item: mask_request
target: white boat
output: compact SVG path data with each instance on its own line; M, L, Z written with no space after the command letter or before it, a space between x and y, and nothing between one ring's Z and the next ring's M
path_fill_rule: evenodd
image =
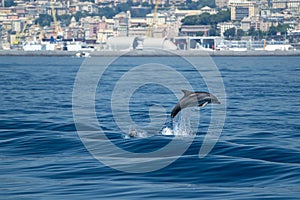
M44 47L45 45L45 50L48 51L52 51L56 50L57 45L54 43L46 42L48 43L45 43Z
M80 42L70 42L72 43L67 43L66 46L67 47L67 51L80 51L82 48L82 43Z
M25 42L23 46L23 50L26 51L38 51L42 50L42 45L34 42Z
M90 57L90 54L87 52L78 52L74 55L77 57L86 57L84 58L89 57Z
M92 46L85 46L87 45L83 42L77 41L75 42L74 40L73 42L69 42L64 44L64 48L62 49L69 51L87 51L92 52L90 51L95 51L94 47Z
M292 45L288 44L267 44L264 49L264 50L269 51L287 51L294 50L294 47Z
M216 50L222 51L221 50L225 51L229 50L230 51L246 51L250 50L259 51L289 51L294 50L294 47L286 42L287 41L267 41L263 40L257 41L250 41L252 40L247 41L243 40L239 41L229 41L225 40L224 42L217 46Z
M246 48L238 47L234 47L232 48L228 48L229 51L234 51L239 52L245 51L249 50Z

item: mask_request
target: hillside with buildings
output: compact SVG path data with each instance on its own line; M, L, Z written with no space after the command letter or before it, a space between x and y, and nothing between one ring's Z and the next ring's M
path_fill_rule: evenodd
M258 48L265 48L268 43L287 43L292 44L294 48L298 48L300 33L300 0L258 0L254 1L240 0L166 0L132 0L128 1L124 0L16 0L1 0L0 15L0 49L47 50L64 50L75 51L82 50L83 46L87 50L115 50L128 48L138 49L148 43L149 47L157 41L157 47L162 47L158 44L164 44L164 47L171 49L194 49L205 48L214 50L221 49L224 44L227 48L235 43L249 49L249 41L257 41ZM251 42L251 46L256 42Z

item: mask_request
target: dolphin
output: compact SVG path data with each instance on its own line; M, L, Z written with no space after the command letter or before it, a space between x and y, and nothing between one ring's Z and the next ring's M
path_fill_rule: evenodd
M183 109L189 107L198 106L201 108L205 107L208 103L220 104L219 100L213 95L207 92L192 92L187 90L183 90L181 91L185 94L184 95L173 109L171 113L171 118L173 118Z

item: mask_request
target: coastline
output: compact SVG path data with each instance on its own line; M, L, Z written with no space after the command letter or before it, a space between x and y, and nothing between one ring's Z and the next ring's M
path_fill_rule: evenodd
M99 51L89 52L90 57L111 57L118 56L141 57L172 56L196 57L201 56L210 56L214 57L221 56L219 57L226 56L242 57L261 56L300 56L300 50L290 51L200 51L194 50L190 51L178 50L173 51L161 50L156 51L156 50L137 50L133 51ZM0 56L60 56L64 57L74 56L79 52L71 51L28 51L6 50L0 50Z

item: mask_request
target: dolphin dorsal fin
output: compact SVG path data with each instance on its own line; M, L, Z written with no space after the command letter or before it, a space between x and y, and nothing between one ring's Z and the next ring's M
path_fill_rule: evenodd
M193 92L186 90L182 90L182 91L184 94L184 96L188 96L194 93L195 92Z

